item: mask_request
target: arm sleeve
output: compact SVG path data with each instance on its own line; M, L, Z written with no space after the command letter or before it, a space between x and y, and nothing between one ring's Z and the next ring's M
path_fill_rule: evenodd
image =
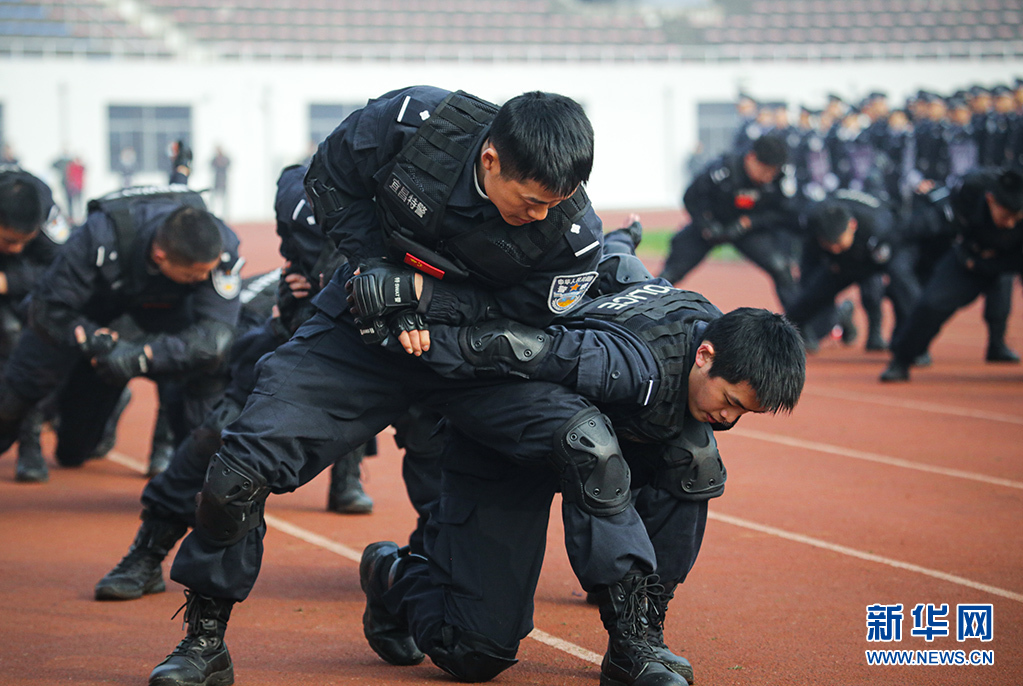
M214 368L225 359L233 340L241 304L237 296L227 299L217 293L211 282L207 280L195 293L193 303L195 322L178 333L160 334L146 340L153 350L152 370L155 374Z
M399 95L389 94L370 103L344 120L321 144L316 154L327 172L329 182L344 200L341 209L323 218L321 223L329 239L352 261L381 256L387 254L374 200L377 185L385 169L401 149L406 139L415 133L415 128L396 121L405 97ZM316 161L309 168L316 167Z
M652 380L658 378L656 363L640 343L628 335L616 330L598 329L575 329L556 325L547 327L545 331L551 338L551 349L531 378L560 384L575 391L596 403L641 404L648 394ZM476 377L474 368L463 356L460 346L460 328L447 326L431 327L431 348L420 359L439 374L451 378L471 379ZM508 378L517 378L516 374L507 374Z
M87 223L71 235L47 270L41 276L33 293L29 310L30 325L39 334L58 345L74 345L74 328L80 324L88 331L94 331L99 326L83 314L86 305L96 292L97 284L102 278L100 266L100 251L104 246L98 244L94 239L95 222L106 222L99 213L93 213Z

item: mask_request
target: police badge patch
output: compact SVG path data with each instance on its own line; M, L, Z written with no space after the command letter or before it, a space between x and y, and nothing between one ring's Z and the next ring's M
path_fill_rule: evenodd
M549 309L556 314L563 314L575 306L585 294L588 289L598 276L598 272L588 272L576 275L556 276L552 281L548 302Z
M216 269L212 272L211 277L214 288L218 294L229 300L239 296L241 289L241 281L240 272L245 262L245 258L239 257L230 271L224 271L221 269ZM222 264L229 261L231 257L230 253L224 252L221 256Z
M44 223L42 229L46 236L57 245L63 245L70 236L71 228L67 220L55 204L52 206L47 219Z

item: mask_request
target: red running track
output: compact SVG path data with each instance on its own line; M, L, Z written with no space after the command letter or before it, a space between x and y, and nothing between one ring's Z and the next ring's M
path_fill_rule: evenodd
M1005 685L1023 683L1023 367L984 364L985 331L977 305L956 315L933 346L934 367L916 371L910 384L884 385L876 382L887 356L829 342L809 362L807 387L799 407L791 417L746 417L734 431L718 436L730 477L725 496L713 502L704 549L695 569L672 603L666 626L667 643L693 660L699 685ZM48 485L14 483L13 452L0 461L0 682L14 686L61 684L144 684L149 671L181 639L180 620L169 619L182 602L181 587L168 582L169 592L122 604L93 602L92 586L125 552L137 527L143 464L155 412L152 386L144 380L132 382L135 397L126 414L114 455L73 470L54 467ZM374 515L345 517L326 513L326 474L296 493L270 499L264 570L251 598L236 608L228 635L239 684L256 685L445 683L447 677L429 663L411 668L388 667L371 652L360 633L363 599L357 576L357 555L370 541L405 539L414 519L400 480L398 452L384 435L379 456L366 461L366 488L376 501ZM606 639L595 609L586 605L564 555L558 507L554 508L546 563L537 596L536 637L523 641L519 664L497 678L498 684L597 684ZM749 264L710 262L697 269L683 285L703 293L725 310L741 305L777 307L767 279ZM937 660L981 650L994 664L979 666L869 666L867 650L910 651L913 657ZM868 642L867 607L903 605L902 641ZM243 227L243 248L253 270L276 266L274 231L263 227ZM993 623L990 641L974 636L957 641L957 605L989 606ZM919 604L948 605L948 636L915 636L912 609ZM1023 350L1017 287L1009 343Z

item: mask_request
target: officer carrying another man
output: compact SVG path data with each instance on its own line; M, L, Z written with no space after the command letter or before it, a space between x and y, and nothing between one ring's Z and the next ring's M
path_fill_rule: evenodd
M56 459L62 466L77 466L89 459L102 436L106 423L130 378L145 375L158 383L162 404L174 408L170 416L177 436L182 436L199 423L223 390L222 366L232 341L239 310L238 240L233 231L205 210L201 197L181 186L128 188L90 202L88 220L74 232L29 297L29 324L12 354L0 386L0 448L13 444L22 419L47 395L58 391L57 408L60 418ZM138 330L131 340L124 332Z
M592 400L613 422L631 474L632 499L655 549L656 567L637 565L613 584L589 586L586 570L575 570L596 601L610 640L601 669L601 683L657 686L694 681L692 664L666 647L663 632L669 601L696 561L705 530L708 501L723 494L726 475L712 430L730 429L745 412L790 412L799 400L805 376L805 354L798 330L781 316L761 309L741 308L724 315L701 295L672 288L665 281L652 278L634 255L606 255L600 266L602 284L624 274L616 289L559 317L543 331L503 319L461 328L433 327L431 348L422 358L446 377L502 379L490 389L499 398L512 388L546 382L567 386ZM425 558L386 541L369 545L363 555L359 574L368 599L364 625L369 645L388 663L401 665L409 642L419 647L440 667L462 681L483 681L495 676L483 668L488 664L512 665L520 641L532 630L532 601L544 552L551 500L559 485L565 499L580 486L568 470L560 475L504 461L457 428L448 427L438 512L428 533ZM493 648L475 661L451 647L447 634L483 636ZM602 540L600 553L612 559L622 552L613 540Z
M912 362L926 352L943 325L959 309L966 306L997 284L1002 275L1008 273L1023 273L1023 174L1013 169L983 168L968 174L942 199L940 214L934 214L935 220L947 224L956 237L954 243L939 260L899 335L891 342L892 360L879 378L884 382L908 381ZM1001 340L993 335L992 341Z
M16 166L6 165L0 167L0 369L7 362L21 334L26 318L23 302L42 274L53 260L59 247L67 241L71 229L66 219L53 200L51 189L41 180ZM22 482L42 482L48 479L49 471L41 451L40 436L44 415L42 408L36 408L21 422L15 480Z
M717 245L730 244L767 273L773 281L779 301L786 308L795 298L797 265L790 245L799 224L795 208L780 187L779 178L788 155L787 143L778 135L764 135L753 141L751 150L727 154L710 164L692 183L684 194L683 203L691 219L671 240L670 250L660 276L672 284L679 283Z
M799 285L799 295L786 311L788 317L803 333L804 337L822 337L836 322L827 320L825 328L815 318L834 311L835 297L853 283L862 283L877 275L888 274L890 279L887 291L893 304L896 318L896 328L906 320L916 292L914 275L899 261L893 261L894 252L899 249L896 240L893 214L889 205L877 197L861 191L838 190L824 201L809 204L804 215L806 228L810 236L804 248L803 262L805 266ZM880 321L872 323L871 328L880 337ZM887 346L881 341L872 348L883 350ZM812 350L814 341L807 341Z

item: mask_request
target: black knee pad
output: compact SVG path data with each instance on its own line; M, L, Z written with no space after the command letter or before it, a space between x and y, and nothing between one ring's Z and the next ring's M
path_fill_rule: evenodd
M658 472L654 482L655 486L669 492L680 500L695 501L703 501L723 495L727 473L721 458L711 427L707 423L687 422L681 435L666 446L664 456L664 465Z
M598 516L610 516L622 512L629 505L631 474L628 465L623 457L615 434L609 419L593 406L580 412L556 432L552 461L560 475L563 498L580 506L585 512Z
M240 541L250 531L259 527L263 522L263 509L269 490L265 478L249 466L219 452L211 458L202 490L197 499L195 531L207 540L219 546L227 547Z
M436 665L455 678L465 682L475 683L489 681L505 670L518 662L515 656L518 647L512 649L502 648L486 637L474 632L461 631L450 625L445 625L441 631L441 639L438 644L426 651Z

